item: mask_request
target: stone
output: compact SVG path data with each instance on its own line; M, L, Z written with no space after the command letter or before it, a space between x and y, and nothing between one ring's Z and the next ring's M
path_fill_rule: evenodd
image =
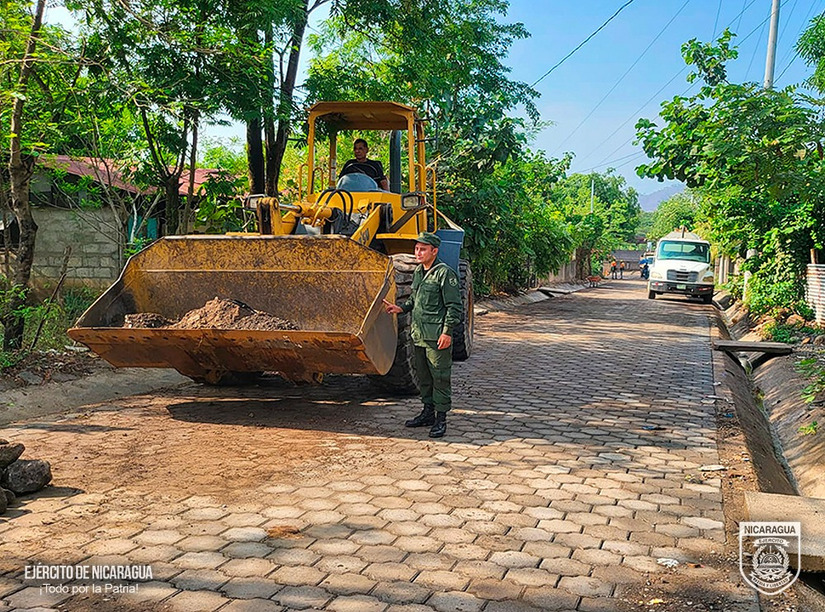
M40 376L32 372L27 371L23 371L19 373L16 376L28 385L39 385L43 383L43 377Z
M0 494L0 515L1 515L6 511L8 504L7 499L5 495Z
M0 492L5 496L6 500L7 507L12 505L16 499L16 495L10 490L0 487Z
M17 460L22 454L26 447L21 443L10 443L5 440L0 440L0 471Z
M21 494L30 493L38 491L47 485L51 481L52 476L49 462L44 460L18 460L7 467L0 478L0 485L12 491L16 494Z

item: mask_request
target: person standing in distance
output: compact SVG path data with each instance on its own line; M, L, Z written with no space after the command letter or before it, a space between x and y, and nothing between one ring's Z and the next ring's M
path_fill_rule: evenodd
M380 161L367 159L368 149L366 140L359 138L354 141L353 151L355 158L347 161L341 169L340 176L353 173L359 173L367 175L375 181L379 188L385 191L389 188L387 179Z
M411 312L411 336L414 345L415 367L420 389L423 409L419 415L405 422L406 427L417 427L430 426L429 437L440 438L446 433L446 415L451 405L452 330L461 321L462 303L458 276L452 268L437 258L440 238L432 233L422 231L416 239L414 254L418 265L413 274L412 291L407 301L401 306L383 300L386 311L391 314Z

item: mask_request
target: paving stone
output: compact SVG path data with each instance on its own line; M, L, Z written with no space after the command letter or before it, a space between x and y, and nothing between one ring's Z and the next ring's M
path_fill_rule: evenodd
M28 587L9 595L5 599L13 609L42 608L51 608L70 597L71 593L54 592L50 593L38 586L36 587Z
M561 558L555 558L551 559L546 559L542 560L539 567L553 574L564 576L575 576L588 575L590 571L590 565L573 559Z
M431 592L429 587L425 587L417 584L406 582L395 581L393 582L382 582L377 585L372 592L372 595L382 601L390 603L399 604L416 603L421 604L430 596Z
M595 598L587 597L582 598L578 608L579 612L620 612L623 610L615 599L600 597Z
M541 612L540 608L535 607L523 601L511 601L497 602L489 602L485 608L485 612Z
M508 570L505 577L507 581L511 581L517 584L526 586L554 588L558 582L559 576L551 573L544 569L532 568L516 568Z
M275 571L269 578L280 584L296 586L314 586L318 584L325 578L326 574L319 570L312 567L297 566L293 567L284 566Z
M618 554L605 550L593 549L578 549L573 552L572 558L587 564L595 566L613 566L617 565L621 562L622 556Z
M215 570L201 569L195 570L185 570L173 578L172 583L179 589L194 591L199 591L216 590L229 580L229 576Z
M441 570L423 570L415 577L414 582L420 585L429 587L434 590L454 590L456 591L465 589L469 581L466 577L458 573Z
M401 550L413 553L434 552L438 551L443 545L443 543L433 538L424 536L400 536L395 542L393 546Z
M264 576L270 573L277 567L271 560L254 558L245 558L243 559L234 559L227 562L220 567L220 571L229 576L241 577L260 576Z
M344 539L332 539L328 540L318 540L308 548L320 555L330 556L343 555L350 555L356 552L360 547L359 543Z
M286 586L277 593L273 598L276 601L289 609L294 609L298 610L312 608L321 608L330 600L330 595L323 589L312 586Z
M300 566L311 565L317 562L322 557L314 551L298 548L290 549L278 549L270 553L267 558L275 564L286 566Z
M543 610L551 611L568 610L574 610L578 604L579 596L558 588L552 589L529 587L525 589L523 597L525 601Z
M339 596L334 599L327 605L326 609L335 612L383 612L387 609L387 604L373 597L362 595L353 595L351 596Z
M264 529L256 527L233 527L221 533L221 537L232 542L259 542L267 537L267 533Z
M279 584L275 583L271 580L261 577L233 577L219 589L228 597L235 599L269 599L282 588Z
M214 552L188 552L171 561L173 564L185 569L215 569L226 562L227 558L220 553Z
M285 608L272 601L261 599L248 599L244 600L238 600L232 601L223 608L221 608L221 612L284 612Z
M398 563L373 563L363 570L363 574L377 581L410 581L418 572L413 568L404 564Z
M324 579L318 586L333 594L349 594L368 593L376 586L376 582L365 576L359 574L347 573L331 574Z
M496 552L492 553L489 559L492 562L503 567L514 568L537 567L542 560L539 558L524 552L508 551L504 552Z
M590 597L610 596L614 586L612 583L597 579L580 575L578 576L563 576L559 582L559 587L563 589L578 595Z
M235 542L228 545L221 550L221 554L227 557L235 558L264 557L272 552L272 548L266 544L257 542Z
M452 591L453 592L436 593L427 601L427 605L431 606L439 612L479 612L482 608L485 602L467 593L462 592Z
M504 568L488 561L470 560L466 560L457 562L452 571L459 573L470 578L502 578L505 574L507 570Z
M507 580L485 579L481 579L472 581L466 591L482 600L489 601L514 600L518 599L523 589L522 585Z
M218 609L227 603L227 599L217 593L210 591L182 591L164 602L164 607L171 610L186 612L210 612Z
M118 595L118 600L127 610L130 605L138 608L150 605L155 605L164 600L177 593L179 591L166 582L154 581L140 583L135 593L126 593Z
M325 573L336 573L341 574L358 573L367 566L367 562L358 557L348 556L325 556L314 566Z

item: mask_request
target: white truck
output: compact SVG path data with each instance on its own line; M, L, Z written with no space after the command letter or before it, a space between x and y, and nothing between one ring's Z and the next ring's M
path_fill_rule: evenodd
M656 249L654 262L650 269L648 285L648 299L655 299L656 295L667 293L677 293L692 297L699 297L707 304L711 303L714 290L714 275L710 255L710 243L704 240L696 234L682 228L668 234L659 240Z

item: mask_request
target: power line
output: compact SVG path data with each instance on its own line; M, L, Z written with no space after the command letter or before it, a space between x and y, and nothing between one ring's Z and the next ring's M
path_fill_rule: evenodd
M553 153L561 149L566 142L578 131L609 96L621 83L624 79L640 61L690 2L690 0L686 0L669 21L663 26L659 32L630 66L581 121L556 147Z
M713 31L712 40L716 40L717 28L720 14L722 5L722 0L719 0L715 19L714 24Z
M674 81L687 70L690 66L685 66L677 73L624 121L609 135L587 155L580 160L583 161L587 159L608 142L630 121L646 108L648 104L652 101ZM770 19L770 14L759 24L741 40L743 42L750 38L754 33ZM602 160L609 159L623 147L629 143L625 140L615 149ZM751 0L734 19L735 20L739 17L757 1ZM695 83L689 86L685 93L695 86ZM595 167L603 165L602 162ZM728 27L732 26L732 20Z
M590 172L598 168L605 166L609 166L614 163L626 160L630 158L638 157L644 155L644 151L635 151L631 153L615 159L613 159L591 167L585 170L580 171L581 174L585 174Z
M821 3L822 0L813 0L809 9L802 21L802 24L797 33L796 38L798 40L805 29L807 28L809 19L816 6ZM793 47L794 53L790 60L776 79L777 82L793 64L799 55L799 51L795 46ZM787 59L791 52L790 48L783 56L780 61L780 63L784 63Z
M594 37L603 29L628 6L635 0L627 0L617 11L592 33L577 46L552 67L531 85L530 88L534 87L568 59Z

